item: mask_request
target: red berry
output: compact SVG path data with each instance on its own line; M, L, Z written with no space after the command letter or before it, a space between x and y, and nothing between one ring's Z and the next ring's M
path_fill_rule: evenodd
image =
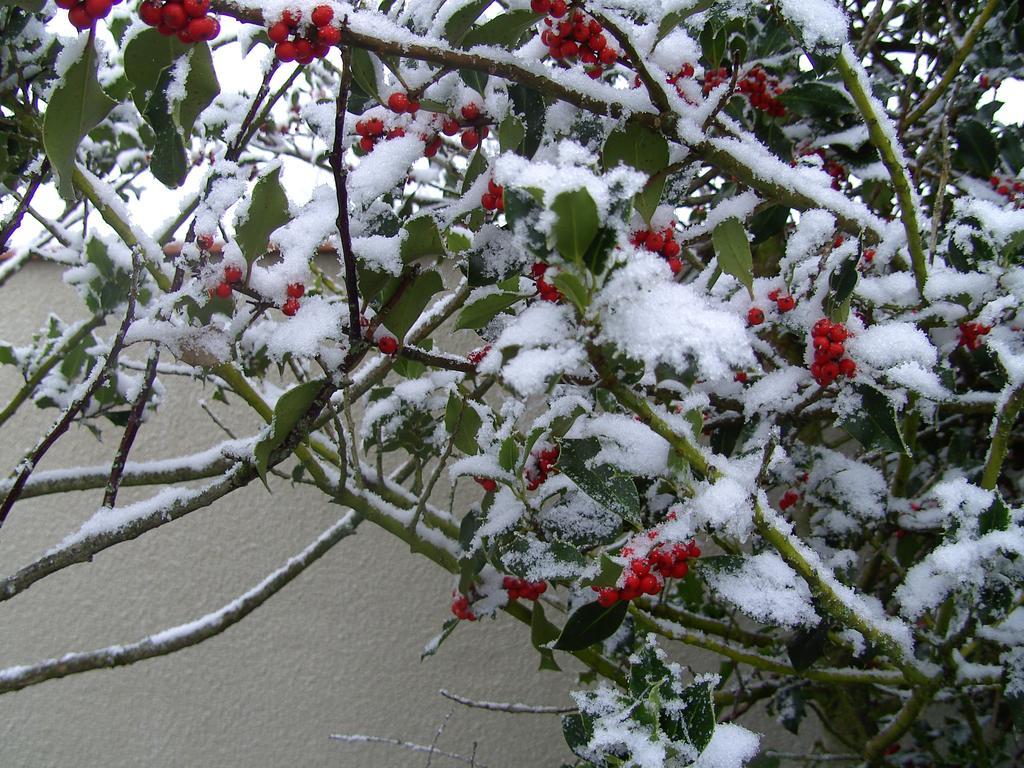
M672 578L680 579L685 577L687 575L689 566L685 560L681 560L672 564L669 570L668 575Z
M535 262L531 267L531 275L535 278L541 278L546 272L548 268L547 264L543 262Z
M297 299L302 297L306 291L303 283L297 282L288 285L286 290L288 298L289 297Z
M460 124L453 118L447 117L442 124L442 132L447 136L454 136L460 130Z
M756 326L762 324L765 318L764 313L762 310L756 307L753 307L748 310L747 317L748 326Z
M374 139L367 137L362 137L359 142L360 147L365 151L368 152L372 150L374 146Z
M298 311L300 307L300 302L294 298L287 298L283 305L282 310L283 314L290 317L295 315Z
M207 251L211 250L214 245L214 239L213 235L207 233L197 236L196 241L197 246L201 249Z
M388 105L391 110L399 114L408 111L410 104L409 98L406 94L399 92L391 94L388 98Z
M601 63L607 66L610 66L616 62L618 58L617 52L613 48L605 46L599 53L599 59Z
M482 478L478 477L473 479L487 492L493 492L497 489L497 485L496 481L490 478Z
M105 18L110 12L112 5L112 0L85 0L85 9L89 16L95 19Z
M652 233L646 238L646 242L645 244L648 249L656 252L660 252L664 245L664 239L662 235L656 233Z
M839 361L839 370L842 375L852 379L856 375L856 363L851 359L845 358Z
M616 604L620 598L617 590L613 588L603 588L598 592L597 601L601 606L607 608Z
M164 25L171 29L176 31L181 29L186 25L188 18L184 8L179 4L167 4L163 6L162 13L162 21Z
M551 7L551 3L550 0L531 0L531 9L534 13L544 15L548 13Z
M643 559L632 560L630 567L631 572L638 576L646 576L650 571L650 565L647 560Z
M280 20L288 26L293 29L298 26L301 16L298 11L286 10L282 14Z
M781 510L785 510L794 505L799 500L799 494L792 490L787 490L778 503Z
M229 265L224 267L224 281L230 284L238 283L242 281L243 275L242 269L236 265Z
M187 15L193 18L200 18L206 16L210 8L210 0L182 0L182 5Z
M70 23L78 29L83 31L92 27L94 20L88 13L83 2L69 9L68 16Z
M329 26L323 26L318 29L317 38L319 42L328 46L337 45L341 39L341 32L337 27Z
M550 15L555 18L559 18L565 15L567 8L565 0L551 0Z
M663 256L670 259L679 255L681 251L681 246L674 240L667 240L661 250Z
M682 261L676 256L672 256L667 259L667 262L669 266L671 271L674 275L679 274L683 267Z
M655 595L660 591L661 586L657 578L653 574L649 574L642 577L640 587L642 592L649 595Z
M835 324L829 329L828 334L829 339L833 342L843 342L848 336L848 331L842 324Z
M220 25L218 21L212 17L207 16L200 18L195 18L190 21L187 28L188 34L196 41L210 41L218 36L220 29Z
M398 342L396 338L392 336L382 336L379 340L377 345L380 352L387 355L394 355L398 349Z
M778 299L777 304L778 310L783 313L788 312L795 308L795 299L791 296L783 296Z
M468 121L475 121L481 114L479 106L475 103L471 102L461 108L461 113L464 119Z
M748 374L744 371L737 371L734 377L734 380L740 383L746 383L748 379Z
M320 5L315 7L311 14L311 20L314 25L318 27L326 27L334 19L334 11L329 5Z
M278 60L285 63L293 61L297 58L298 50L295 43L287 40L279 43L275 46L275 54Z
M162 9L151 0L147 0L139 6L139 13L140 17L144 23L152 27L158 26L162 20Z
M219 282L215 289L216 296L220 298L227 298L231 296L232 292L232 288L228 283L224 282Z
M488 192L483 194L481 200L482 207L486 210L495 210L497 205L496 200L494 195Z
M473 150L478 146L480 139L479 133L474 128L469 128L464 130L461 137L461 145L467 150Z
M268 36L273 43L277 44L282 43L287 40L291 33L291 28L281 20L272 25L268 30Z
M826 318L822 318L816 322L812 328L812 336L819 337L826 336L829 334L833 324Z

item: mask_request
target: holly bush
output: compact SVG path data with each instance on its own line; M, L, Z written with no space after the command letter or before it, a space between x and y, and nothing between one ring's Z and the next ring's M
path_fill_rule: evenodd
M1018 764L1024 683L1022 439L1015 425L1024 400L1024 199L1022 127L997 121L1003 80L1021 72L1024 30L1018 1L908 3L868 0L531 0L385 0L369 3L221 0L57 0L1 0L0 101L4 285L32 258L57 262L85 305L86 320L63 322L55 312L33 338L0 345L0 360L25 378L0 420L31 403L40 410L40 438L3 484L0 524L23 498L92 488L104 495L95 515L75 533L0 581L0 599L9 599L50 575L190 514L253 482L315 486L346 512L305 550L223 609L169 633L0 671L0 692L174 651L202 641L243 618L365 521L382 527L452 574L452 595L437 595L439 633L424 653L483 619L525 622L541 670L557 670L569 653L588 669L562 726L577 766L777 766L784 756L758 752L758 737L735 721L760 702L789 730L806 734L806 760L911 766ZM231 407L251 409L262 426L249 435L157 462L127 462L148 413L160 406L162 375L201 376ZM117 430L109 471L34 469L70 425ZM132 218L125 202L155 183L180 190L178 206L163 223ZM232 50L262 79L255 93L226 87L222 53ZM719 674L692 676L679 664L690 645L718 656ZM118 504L120 487L156 486L148 501ZM63 197L64 208L50 217L30 204L37 194ZM146 352L143 364L122 354L129 345Z

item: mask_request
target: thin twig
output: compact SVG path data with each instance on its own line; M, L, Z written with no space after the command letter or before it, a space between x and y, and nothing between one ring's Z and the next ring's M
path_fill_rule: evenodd
M245 593L217 610L197 620L170 628L131 644L119 644L84 653L72 653L28 666L16 666L0 671L0 694L18 690L50 680L97 669L110 668L129 665L146 659L169 654L200 643L223 632L249 615L331 549L340 541L353 533L362 519L356 512L348 512L343 518L325 531L306 548Z
M391 738L356 734L332 734L328 737L332 740L350 743L371 743L395 746L415 752L434 753L447 757L451 759L481 768L487 767L474 761L474 757L468 757L460 754L434 749L428 746Z
M563 707L521 704L517 703L508 703L474 700L452 693L445 689L440 689L439 694L448 699L469 707L515 714L563 714L574 713L578 711L578 707Z
M156 375L160 352L159 346L154 344L151 349L142 385L132 405L126 425L116 454L111 467L109 479L104 496L103 505L112 509L115 505L118 492L122 479L126 462L141 425L143 415L151 394Z
M39 172L32 177L15 210L8 220L0 230L0 252L3 252L10 237L20 225L25 212L41 183L48 173L50 166L48 159L44 159Z

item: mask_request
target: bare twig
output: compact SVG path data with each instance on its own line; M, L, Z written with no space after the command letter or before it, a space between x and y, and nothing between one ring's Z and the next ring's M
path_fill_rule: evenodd
M119 644L84 653L73 653L28 666L16 666L0 671L0 694L18 690L50 680L97 669L130 665L142 660L169 654L200 643L223 632L253 612L343 539L354 533L362 518L357 513L349 512L302 551L245 593L217 610L197 620L170 628L131 644Z
M4 250L10 237L20 225L25 212L44 178L48 175L50 166L49 159L44 159L39 171L30 180L14 212L0 230L0 253Z
M451 759L481 768L487 768L483 764L475 763L473 757L436 749L431 746L418 744L401 740L384 737L356 734L331 734L329 739L350 743L369 743L391 745L415 752L438 754Z
M474 700L452 693L445 689L440 689L438 694L450 700L469 707L515 714L565 714L577 712L578 707L563 707L521 704L517 703L508 703Z
M103 505L111 508L115 506L118 492L123 476L126 461L139 430L144 412L149 400L156 376L160 353L159 346L154 344L151 349L141 387L134 401L116 454L111 467L109 479L104 496Z

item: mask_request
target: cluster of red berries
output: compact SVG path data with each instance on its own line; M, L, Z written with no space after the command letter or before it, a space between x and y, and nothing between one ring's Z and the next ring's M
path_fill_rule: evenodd
M1007 201L1015 203L1015 207L1019 207L1021 203L1017 198L1019 194L1024 193L1024 181L1017 180L1010 176L991 175L990 179L990 183L993 189L1000 195L1007 199Z
M827 318L820 318L812 328L812 340L814 355L810 370L816 382L822 387L827 387L841 375L851 379L856 373L856 363L851 359L845 356L845 348L843 343L850 335L843 323L834 323Z
M552 471L559 457L559 447L555 446L542 449L531 454L531 458L524 469L524 477L527 482L528 490L534 491L547 480L548 476Z
M686 97L678 81L693 78L695 71L694 67L691 63L687 62L683 64L678 73L671 75L666 78L666 82L675 86L678 95L686 99ZM639 88L640 80L638 75L633 85Z
M660 231L642 230L633 233L630 238L630 242L637 247L641 247L659 254L666 260L673 274L678 274L682 268L682 263L679 257L682 247L676 242L674 228L670 226Z
M466 595L457 594L454 598L451 607L452 613L460 620L476 621L477 617L470 609L469 599Z
M503 187L497 184L492 180L488 180L488 191L481 196L481 204L484 209L490 211L504 211Z
M795 299L790 294L782 294L781 290L774 289L768 293L768 298L776 303L777 308L780 313L785 313L793 310L796 305Z
M356 134L360 136L359 145L364 151L368 152L373 149L377 141L385 135L385 126L383 121L379 118L374 117L363 120L356 121L355 128Z
M442 133L451 138L461 131L460 143L466 151L471 151L479 145L480 141L489 135L489 128L479 106L474 101L461 107L460 112L463 120L466 124L461 123L456 117L446 117L442 124Z
M300 307L299 299L305 294L305 286L301 283L290 283L286 289L286 299L282 306L282 313L290 317L295 315L298 311Z
M975 322L959 323L959 335L958 346L962 346L971 351L977 350L982 344L982 337L988 334L991 330L992 326Z
M784 117L786 113L785 105L778 98L784 91L777 78L769 76L761 66L754 66L737 84L737 90L748 98L751 106L774 117Z
M503 588L508 592L508 596L510 601L522 598L527 600L536 601L547 589L547 585L546 581L542 581L533 582L511 576L504 576L502 584Z
M713 90L720 85L728 82L730 78L729 70L724 66L719 68L706 70L704 74L703 91L706 96Z
M643 595L656 595L662 590L668 578L685 578L689 569L688 560L701 556L701 548L692 540L686 544L675 544L670 549L658 543L646 556L630 560L624 571L623 585L619 588L611 587L591 587L598 593L597 600L602 607L610 607L621 601L633 600ZM627 556L632 551L627 547L622 554Z
M243 271L238 265L226 265L223 271L223 278L210 292L211 298L229 298L233 290L233 286L240 284L243 278Z
M68 17L71 24L81 31L89 30L96 21L106 17L109 13L116 0L56 0L57 7L68 11ZM167 34L174 34L173 30Z
M169 0L162 2L155 0L145 0L139 7L139 15L144 23L157 29L160 34L167 36L177 36L182 43L190 43L214 40L220 32L220 24L217 18L209 14L211 0ZM94 19L104 17L111 6L110 0L86 0L77 7L85 6L87 11L91 7L106 6L106 11L99 15L92 14ZM69 12L69 17L76 27L83 29L74 18L75 9Z
M275 55L280 62L297 62L304 65L310 63L315 58L324 58L332 46L338 44L341 38L340 29L330 25L334 18L334 11L329 5L319 5L314 8L310 16L310 23L304 31L300 31L301 15L298 11L286 10L278 21L269 27L268 36L275 45Z
M780 499L779 504L780 509L784 511L796 504L799 499L799 493L791 489L786 491Z
M619 55L616 49L610 44L601 24L578 9L574 10L569 17L563 19L567 12L564 0L532 0L531 7L534 12L548 14L544 21L546 27L541 34L541 41L547 46L551 58L569 63L578 60L584 64L586 73L593 79L600 78L606 68L615 64Z
M552 284L546 281L544 277L548 268L548 264L541 262L535 262L531 268L531 274L534 279L538 290L539 296L542 300L556 303L560 301L563 297L560 291Z
M407 114L414 115L419 111L420 107L419 101L409 98L407 94L400 92L395 92L388 97L387 104L389 109L397 114Z

